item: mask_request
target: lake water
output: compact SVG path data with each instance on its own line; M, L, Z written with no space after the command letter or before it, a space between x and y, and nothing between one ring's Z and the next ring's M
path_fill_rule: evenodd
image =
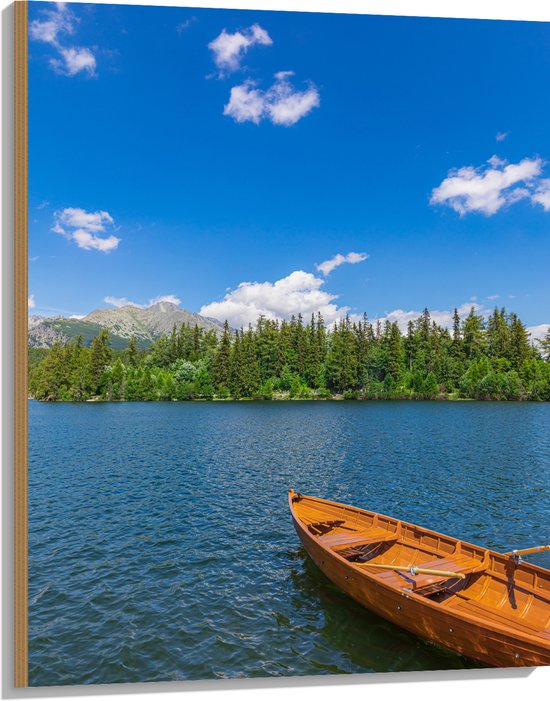
M334 587L307 558L292 527L287 505L288 488L385 513L498 550L541 544L548 540L549 503L550 405L509 403L364 402L29 404L29 684L47 685L440 669L477 666L470 661L422 641L364 610ZM532 560L550 567L547 555Z

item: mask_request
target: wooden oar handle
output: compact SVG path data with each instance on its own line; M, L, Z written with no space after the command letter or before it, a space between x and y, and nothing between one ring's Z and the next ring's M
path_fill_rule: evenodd
M465 579L465 574L450 571L410 566L402 566L379 564L371 563L365 562L367 563L356 563L362 566L384 569L389 569L397 571L407 572L414 576L417 574L424 574L440 576L451 578Z
M505 553L506 556L515 557L523 555L533 554L541 552L550 550L550 545L542 545L540 546L536 546L529 548L519 549L511 551Z

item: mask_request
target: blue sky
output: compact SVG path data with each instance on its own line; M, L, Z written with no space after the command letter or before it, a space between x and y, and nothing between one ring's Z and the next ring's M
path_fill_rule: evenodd
M188 309L246 324L259 311L280 317L321 308L329 321L346 312L405 321L427 306L446 324L453 307L489 309L496 304L515 310L529 327L549 323L550 134L548 127L550 100L546 78L550 71L550 25L543 23L434 19L105 5L29 4L29 289L31 313L80 314L127 300L140 305L170 295Z

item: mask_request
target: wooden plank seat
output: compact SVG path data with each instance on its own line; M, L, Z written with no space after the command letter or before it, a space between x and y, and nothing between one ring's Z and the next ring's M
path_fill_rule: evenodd
M376 577L397 588L410 588L415 592L425 595L434 593L459 580L445 575L441 576L430 574L421 574L413 575L408 572L399 573L391 568L391 564L388 564L388 570L376 572ZM416 563L412 566L429 569L436 569L465 575L481 571L485 568L482 562L466 556L458 555L451 559L441 558L426 562ZM374 567L369 572L374 573Z
M351 533L336 533L323 535L318 538L324 545L336 550L343 547L348 548L355 546L365 545L382 542L395 541L398 539L397 534L380 529L378 533L373 534L372 530L363 532L359 531Z

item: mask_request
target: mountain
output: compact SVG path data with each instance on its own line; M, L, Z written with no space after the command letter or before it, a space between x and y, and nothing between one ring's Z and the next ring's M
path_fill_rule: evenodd
M183 324L196 325L207 331L211 330L221 337L224 326L217 320L200 316L199 314L182 309L173 303L159 302L147 308L141 308L130 305L118 308L94 310L82 319L59 317L43 317L36 315L29 317L29 346L36 348L51 347L55 341L63 343L82 334L86 345L105 327L110 331L111 345L114 349L125 348L130 338L134 335L143 349L160 336L171 333L175 323L178 328Z
M55 342L64 343L81 335L86 345L90 344L94 337L100 333L103 327L97 324L87 323L80 319L60 317L41 317L34 315L29 318L28 335L28 345L32 348L50 348ZM116 350L126 348L128 340L112 333L110 339L112 348ZM143 349L150 343L138 343Z

